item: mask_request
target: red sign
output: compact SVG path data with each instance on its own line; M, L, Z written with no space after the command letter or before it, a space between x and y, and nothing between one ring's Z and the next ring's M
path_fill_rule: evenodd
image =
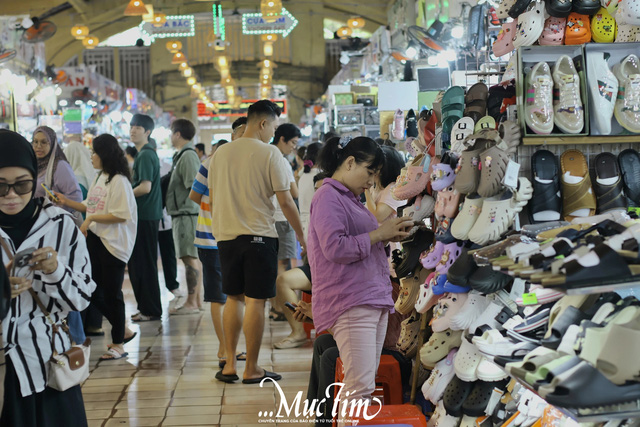
M216 113L207 109L205 104L199 100L197 104L197 111L198 117L238 117L245 116L249 106L258 101L257 99L255 100L243 100L239 109L233 109L226 101L218 102L218 112ZM271 99L271 101L277 104L282 110L282 115L287 115L287 101L284 99Z

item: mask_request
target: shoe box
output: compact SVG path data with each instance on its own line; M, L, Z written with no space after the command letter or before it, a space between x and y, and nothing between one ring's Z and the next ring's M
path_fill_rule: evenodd
M521 127L523 136L543 139L552 136L556 137L560 136L569 138L574 137L581 137L589 135L590 112L586 79L585 55L582 45L563 45L559 46L532 46L520 47L517 52L518 58L518 74L519 78L516 79L516 89L518 121ZM542 62L547 62L552 72L557 60L563 55L567 55L572 58L580 80L580 86L581 96L584 108L584 114L585 124L581 133L575 134L569 134L561 132L556 125L551 134L547 135L536 133L527 126L525 122L525 111L527 90L526 83L528 74L537 63Z
M634 54L640 57L640 43L590 43L585 46L586 61L589 61L589 57L598 53L606 53L610 54L608 61L609 69L612 69L614 65L618 64L630 54ZM622 128L614 116L611 120L611 133L608 135L628 135L630 133ZM591 114L591 135L601 135L598 128L595 124L595 116ZM593 104L591 98L589 101Z

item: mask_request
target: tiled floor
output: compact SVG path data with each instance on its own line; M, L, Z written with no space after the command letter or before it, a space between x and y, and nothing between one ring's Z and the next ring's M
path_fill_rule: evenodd
M281 400L279 391L269 382L263 388L259 385L225 384L216 380L213 375L219 370L217 356L218 346L207 304L206 311L199 315L163 317L162 321L133 324L132 328L139 335L125 346L129 358L113 361L98 361L110 340L108 321L104 323L105 337L93 338L91 361L91 375L82 387L89 426L175 426L206 425L236 426L255 425L286 425L307 426L305 422L283 418L260 417L259 413L277 412ZM282 374L283 378L279 383L290 405L298 392L302 392L301 400L305 398L311 362L311 342L302 348L287 350L273 350L272 343L283 339L290 331L286 322L274 322L267 319L259 361L262 367ZM135 312L135 303L129 282L125 279L124 291L128 317ZM171 297L162 284L165 312ZM241 334L239 350L245 350L244 338ZM242 377L243 362L239 362L238 376Z

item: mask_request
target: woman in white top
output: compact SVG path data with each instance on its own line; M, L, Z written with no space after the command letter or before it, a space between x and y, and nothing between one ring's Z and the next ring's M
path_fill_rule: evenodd
M99 359L104 360L114 360L127 356L123 346L137 335L126 327L125 318L125 309L122 291L125 267L130 257L135 242L137 226L137 212L135 199L129 179L129 167L123 151L114 137L104 133L93 140L92 166L100 172L88 191L87 199L81 203L70 200L61 194L56 193L62 205L70 207L86 214L86 218L80 229L87 237L87 244L91 261L93 279L103 292L101 297L99 292L94 294L91 301L111 323L112 344L108 346L108 351Z

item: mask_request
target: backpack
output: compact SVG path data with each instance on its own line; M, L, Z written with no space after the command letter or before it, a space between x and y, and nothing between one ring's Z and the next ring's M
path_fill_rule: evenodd
M166 198L171 177L173 171L181 155L190 150L195 152L195 150L191 148L188 148L175 155L177 156L173 159L173 163L170 172L161 177L160 181L160 185L162 201L162 207L165 208L166 206Z

